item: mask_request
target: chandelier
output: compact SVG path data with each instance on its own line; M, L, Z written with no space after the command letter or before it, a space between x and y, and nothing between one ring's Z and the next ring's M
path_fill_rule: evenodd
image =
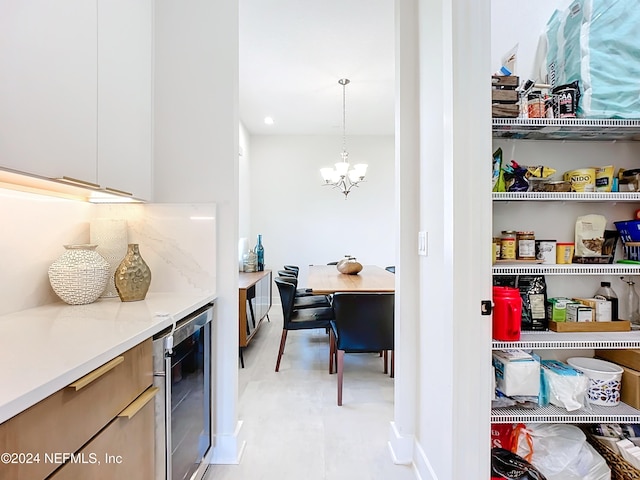
M343 149L341 155L342 161L335 164L335 168L321 168L320 172L324 180L324 186L331 186L340 190L344 195L346 200L348 195L352 188L364 180L367 168L367 164L357 164L351 167L348 160L348 153L346 147L346 85L350 83L350 79L341 79L337 82L342 85L343 93Z

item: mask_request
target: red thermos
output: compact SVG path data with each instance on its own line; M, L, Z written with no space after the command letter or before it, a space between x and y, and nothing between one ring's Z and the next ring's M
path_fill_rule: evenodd
M493 301L494 305L493 312L493 339L501 341L516 341L520 340L522 309L522 300L518 288L493 286Z

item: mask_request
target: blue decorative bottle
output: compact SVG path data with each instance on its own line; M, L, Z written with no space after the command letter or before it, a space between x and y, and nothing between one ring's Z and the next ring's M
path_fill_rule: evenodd
M264 249L262 243L262 236L260 233L257 237L257 243L255 248L255 252L257 256L257 271L264 271Z

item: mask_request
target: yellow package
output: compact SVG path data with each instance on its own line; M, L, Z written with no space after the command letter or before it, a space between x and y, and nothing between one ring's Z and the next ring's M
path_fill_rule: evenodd
M550 167L544 166L527 166L527 170L530 176L538 178L547 178L556 173L556 170Z
M596 187L596 191L603 192L611 192L614 174L614 166L610 165L609 166L595 167L596 175L595 185Z

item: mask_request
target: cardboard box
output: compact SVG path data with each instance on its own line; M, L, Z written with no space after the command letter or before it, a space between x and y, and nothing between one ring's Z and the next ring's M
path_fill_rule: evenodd
M530 355L522 350L516 349L511 350L497 350L493 352L493 364L495 371L497 389L505 395L510 396L518 395L523 396L538 396L540 383L540 363Z
M595 351L595 356L602 359L607 360L622 366L635 370L640 371L640 349L604 349Z
M603 321L611 321L612 314L611 303L609 300L592 298L575 298L576 301L592 308L594 313L592 321L602 322Z
M568 303L575 303L571 299L564 297L557 297L555 298L549 298L547 301L547 313L549 321L558 322L566 322L566 308Z
M581 303L575 302L577 303L568 303L566 307L566 322L592 322L594 316L593 309Z
M635 370L622 366L623 370L621 385L621 401L636 409L640 409L640 371Z

